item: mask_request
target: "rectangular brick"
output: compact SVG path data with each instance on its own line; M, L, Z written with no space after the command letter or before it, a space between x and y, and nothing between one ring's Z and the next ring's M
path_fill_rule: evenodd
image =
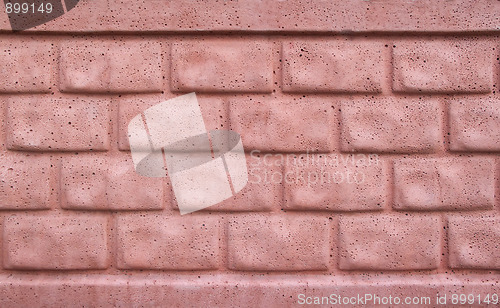
M430 99L414 99L386 98L384 99L371 99L344 101L341 106L341 150L347 152L396 152L400 153L433 152L439 149L442 142L442 126L443 112L440 108L438 100Z
M163 57L161 43L153 41L142 41L125 39L120 41L101 41L94 39L88 41L73 40L62 43L60 65L60 88L62 92L78 93L83 92L95 93L112 92L125 93L148 92L161 92L163 88L162 57Z
M377 155L351 154L312 155L308 154L294 156L290 154L285 158L286 162L284 175L285 195L284 209L293 210L314 210L347 211L381 210L386 202L388 190L388 178L385 171L384 163Z
M239 216L229 220L228 229L228 263L230 269L248 271L291 271L314 270L327 270L329 261L330 249L329 245L330 231L329 220L325 218L289 216L253 216L243 217Z
M51 159L47 156L6 153L0 154L0 209L19 210L42 209L47 209L51 208L53 197L55 183L55 179L53 179L52 174L54 167L51 163Z
M272 56L272 45L265 41L227 40L209 40L200 42L177 42L172 45L171 64L171 70L172 74L171 87L173 91L220 92L271 92L273 79Z
M349 40L317 40L313 41L291 41L283 43L283 92L341 92L356 93L361 92L374 93L381 92L381 79L384 65L382 55L384 46L380 43L374 42L361 42Z
M31 38L26 37L26 39L20 40L6 40L2 42L0 49L0 93L45 93L50 92L53 83L52 79L54 62L56 58L53 46L49 42L35 41Z
M334 107L330 101L323 98L316 98L304 97L286 98L256 97L246 98L237 98L230 100L229 107L231 129L236 131L242 135L242 140L246 151L257 150L271 152L329 152L334 148L336 132L335 112Z
M168 95L164 95L146 96L142 95L137 97L127 97L115 99L118 103L119 107L119 135L118 139L119 149L125 151L129 151L130 147L128 137L128 125L132 118L154 105L158 104L174 97L170 94ZM227 103L224 98L211 96L197 95L197 100L201 110L207 131L218 129L229 129L229 124Z
M448 233L449 263L450 267L455 268L495 269L500 269L500 217L450 217L448 221Z
M164 208L163 179L157 178L144 177L137 174L134 169L134 165L131 158L127 156L110 157L81 155L76 155L62 158L61 179L61 191L62 207L66 209L85 210L158 210Z
M233 211L237 212L244 211L269 211L281 207L283 200L283 182L282 161L280 157L263 154L256 151L246 155L248 181L244 188L235 194L230 198L209 207L203 209L203 211ZM178 210L178 204L174 202L174 209Z
M430 216L402 215L393 215L380 214L380 215L342 216L339 223L339 268L346 270L405 270L434 269L438 266L441 253L441 231L442 227L439 218Z
M199 270L214 269L218 268L219 250L219 225L216 217L196 216L169 217L156 215L128 215L117 218L117 263L119 269L159 269L182 270Z
M492 83L492 72L494 49L489 42L476 39L466 40L421 40L396 42L393 51L393 91L398 92L411 92L472 93L486 93L491 91Z
M480 100L472 98L464 98L462 99L449 99L449 116L450 138L450 150L455 151L500 151L500 100L491 98Z
M468 158L464 158L410 159L412 158L396 160L394 164L394 208L398 210L467 210L488 209L493 207L495 200L494 164L493 159L473 157Z
M73 98L53 99L46 97L36 97L14 97L7 100L7 148L11 150L50 151L101 151L109 149L109 128L110 124L108 102L104 100L91 98Z
M107 245L107 221L106 217L84 216L28 216L14 215L5 219L4 224L3 246L4 254L4 267L8 269L35 270L104 269L109 265Z

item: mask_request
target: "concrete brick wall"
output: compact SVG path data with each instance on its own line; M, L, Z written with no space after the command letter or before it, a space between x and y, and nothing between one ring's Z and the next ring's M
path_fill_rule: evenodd
M484 297L500 296L500 93L499 1L457 1L247 1L84 1L60 18L26 31L11 33L5 12L0 12L0 103L1 111L0 188L0 307L117 306L121 307L198 306L292 306L300 304L300 298L336 295L351 297L372 293L382 297L431 298L423 307L436 307L436 297L446 295L450 306L454 295L474 295L472 306L485 307ZM145 178L135 173L126 128L132 117L159 102L195 91L208 129L232 129L241 134L247 157L249 184L235 196L202 211L180 216L169 178Z

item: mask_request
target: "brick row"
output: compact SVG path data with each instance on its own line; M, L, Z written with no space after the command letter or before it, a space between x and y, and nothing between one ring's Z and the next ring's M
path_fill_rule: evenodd
M338 246L338 267L343 270L430 270L438 268L443 253L441 244L443 237L448 236L449 266L453 268L499 269L497 242L500 238L499 229L500 219L495 216L450 216L445 228L439 216L424 214L361 214L341 216L337 226L324 216L271 215L227 216L226 231L222 232L222 222L215 216L207 215L173 216L153 214L122 214L117 217L116 222L116 251L117 268L122 269L186 270L216 270L222 267L221 235L227 236L227 268L237 271L325 271L331 269L331 249ZM20 214L6 217L3 224L4 269L33 270L105 269L110 265L108 219L104 216L74 215L45 215L31 216ZM332 248L331 240L337 243Z
M273 64L275 51L271 41L243 39L233 40L212 38L204 41L183 40L172 42L169 53L167 45L157 40L128 39L124 40L82 40L61 41L59 50L60 54L58 85L61 91L72 93L136 93L159 92L166 90L164 79L169 78L171 91L191 92L271 92L275 81ZM282 41L281 63L283 71L281 83L283 92L372 93L382 92L387 66L391 64L385 50L392 49L392 90L398 93L487 93L492 91L495 48L491 42L485 39L469 38L465 39L445 38L446 39L404 40L397 41L391 46L376 40L319 39ZM51 92L54 61L56 57L56 48L46 41L31 41L27 43L17 40L8 42L1 50L0 57L4 67L1 71L0 92ZM171 74L166 74L168 62ZM24 61L28 58L35 61Z
M374 98L343 100L339 105L324 98L296 96L283 98L258 96L218 98L201 95L199 102L208 130L229 128L241 133L246 151L256 150L264 152L319 152L326 153L339 150L348 153L433 153L441 150L445 139L443 132L444 111L438 100L426 98ZM37 97L32 95L6 98L7 120L6 146L11 150L46 151L106 151L110 149L110 124L109 99L97 98L55 98L44 96ZM449 116L449 150L463 152L490 152L499 150L498 145L499 101L495 99L447 98L447 112ZM119 107L118 122L118 145L120 150L129 150L127 127L132 117L152 106L173 96L154 95L138 99L126 97L115 99ZM336 110L336 105L340 110L340 116Z
M491 98L474 99L470 98L447 98L447 108L443 108L440 99L423 97L417 98L372 98L341 100L332 101L324 98L294 95L286 97L252 95L216 98L200 95L199 101L206 123L207 129L230 128L241 134L246 151L279 152L326 153L337 151L348 153L433 153L441 151L447 139L449 151L484 152L498 151L498 109L499 101ZM121 150L129 150L127 135L127 123L134 115L162 100L164 98L130 100L132 99L119 99L120 123L119 146ZM447 136L443 127L446 113L449 115Z
M399 211L491 210L495 203L495 163L492 158L474 157L436 158L402 158L394 160L392 176L388 171L389 162L375 154L368 155L362 154L266 154L255 151L247 155L248 182L244 189L231 198L203 210L206 211L270 211L274 209L295 210L344 211L378 211L388 206L390 191L394 196L392 207ZM175 198L171 190L162 179L142 177L135 172L131 159L126 154L110 157L99 155L75 155L63 156L60 175L53 174L54 166L50 157L32 154L6 153L1 156L0 188L3 193L0 204L0 209L50 209L55 202L55 184L59 178L61 185L60 201L62 208L76 210L161 210L167 207L177 209ZM393 186L389 186L391 176L394 182ZM32 175L37 173L36 180Z

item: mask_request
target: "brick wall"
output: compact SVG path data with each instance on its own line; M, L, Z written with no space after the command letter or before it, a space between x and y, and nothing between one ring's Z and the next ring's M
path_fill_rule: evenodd
M475 295L473 306L485 306L479 299L500 293L500 207L498 195L500 171L500 57L498 1L242 1L92 1L82 0L74 9L58 19L26 31L11 33L5 13L0 13L0 101L1 105L0 202L1 241L0 298L1 307L128 306L292 306L300 303L300 293L308 297L338 295L346 298L369 293L384 297L429 297L433 302L421 306L435 307L436 296L446 296L450 305L454 294ZM249 184L234 197L198 212L180 216L169 178L143 178L134 172L126 130L132 117L157 103L190 92L197 92L207 129L232 129L241 134L249 168Z

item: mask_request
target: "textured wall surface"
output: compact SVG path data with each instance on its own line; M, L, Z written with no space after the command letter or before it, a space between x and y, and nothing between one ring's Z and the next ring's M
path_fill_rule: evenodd
M398 306L395 297L421 307L448 306L467 296L466 306L496 306L492 300L500 296L500 93L499 0L345 1L255 0L221 1L82 0L75 8L55 20L23 32L12 32L5 11L0 12L0 105L1 109L0 192L1 255L0 307L157 306L201 307L293 306L323 298L349 298L350 306L375 305L376 301L357 301L366 294L379 295L382 306ZM146 178L134 173L126 127L134 116L159 102L196 91L207 129L232 129L241 134L247 155L249 181L246 187L232 198L198 212L180 216L169 178Z

